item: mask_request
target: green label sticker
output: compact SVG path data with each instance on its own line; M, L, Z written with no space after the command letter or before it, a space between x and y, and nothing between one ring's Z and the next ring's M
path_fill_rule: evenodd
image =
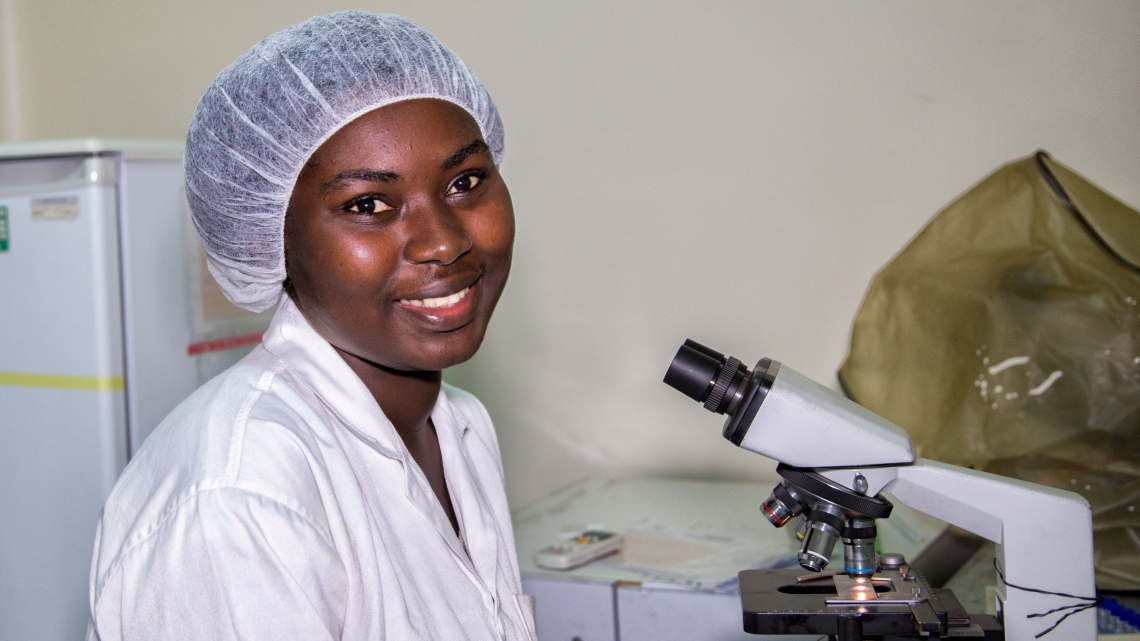
M8 210L6 206L0 205L0 252L7 252L9 248L9 233Z

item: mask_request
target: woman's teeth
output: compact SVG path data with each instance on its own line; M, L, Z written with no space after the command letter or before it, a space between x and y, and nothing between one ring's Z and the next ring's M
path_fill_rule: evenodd
M469 291L471 287L467 287L457 293L447 296L435 298L411 300L412 299L401 299L401 303L416 307L437 308L445 308L453 306L463 299Z

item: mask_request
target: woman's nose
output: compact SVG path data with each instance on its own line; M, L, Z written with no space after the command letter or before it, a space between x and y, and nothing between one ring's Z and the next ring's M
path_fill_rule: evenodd
M408 237L404 250L406 260L415 264L433 262L448 266L471 249L473 244L459 215L440 201L422 203L413 207L408 217L409 231Z

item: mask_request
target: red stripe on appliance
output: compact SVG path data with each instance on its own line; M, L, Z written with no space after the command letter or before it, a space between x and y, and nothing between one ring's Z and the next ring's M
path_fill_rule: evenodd
M211 352L227 350L258 343L262 340L263 332L230 337L190 344L187 348L188 355L193 356Z

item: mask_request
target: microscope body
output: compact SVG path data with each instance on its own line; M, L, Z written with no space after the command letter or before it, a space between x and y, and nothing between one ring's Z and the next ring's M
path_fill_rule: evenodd
M737 361L688 340L677 355L665 382L703 402L707 409L728 415L723 436L741 447L778 461L777 473L784 478L760 510L777 528L799 515L797 535L801 536L800 564L807 570L823 571L834 545L844 543L844 575L858 582L874 582L876 572L885 569L874 554L875 519L889 517L891 503L880 495L886 492L908 506L997 543L996 563L1002 576L996 587L998 616L1006 641L1032 641L1043 631L1058 623L1048 634L1055 639L1090 641L1096 640L1095 589L1090 505L1078 494L919 458L905 431L859 405L783 365L764 358L750 371Z

